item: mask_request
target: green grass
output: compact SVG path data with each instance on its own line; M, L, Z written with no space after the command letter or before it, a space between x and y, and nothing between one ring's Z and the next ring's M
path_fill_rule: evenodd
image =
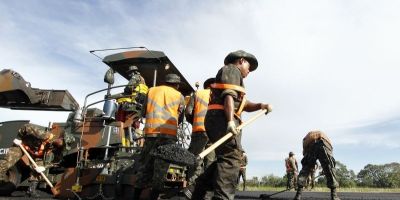
M379 193L400 193L400 188L369 188L359 187L355 187L353 188L338 188L338 192L361 192L366 193L364 192ZM261 186L257 187L253 186L249 186L245 189L248 191L281 191L287 188L284 187L273 187ZM325 187L317 187L312 190L311 191L318 192L329 192L330 190L329 188ZM243 187L239 187L241 191L242 188ZM310 191L310 190L304 190L306 191Z

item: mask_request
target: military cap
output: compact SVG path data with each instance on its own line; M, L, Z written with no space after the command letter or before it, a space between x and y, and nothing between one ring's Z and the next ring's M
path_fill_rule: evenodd
M230 64L236 61L237 59L242 58L246 59L250 64L250 71L252 71L256 70L258 66L258 62L256 58L253 54L248 53L242 50L238 50L233 52L232 52L227 55L224 60L224 63L225 65Z
M167 74L165 77L165 82L168 83L180 83L180 77L176 74Z
M203 84L203 88L205 89L209 87L210 87L211 84L215 83L215 78L210 78L206 80Z
M130 65L127 71L127 73L130 73L134 71L138 71L138 67L134 65L131 66Z

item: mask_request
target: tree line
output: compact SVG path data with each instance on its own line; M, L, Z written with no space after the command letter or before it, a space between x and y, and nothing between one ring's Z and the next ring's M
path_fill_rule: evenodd
M353 170L349 170L343 163L336 161L336 173L337 177L340 187L363 187L386 188L400 188L400 163L395 162L387 164L379 165L369 164L364 167L358 174L355 174ZM247 185L252 186L282 187L286 187L286 183L287 179L286 175L282 177L271 175L262 176L260 180L258 177L254 177L250 180L247 180ZM316 186L321 186L325 187L326 183L326 178L322 175L316 178ZM316 174L317 177L320 174Z

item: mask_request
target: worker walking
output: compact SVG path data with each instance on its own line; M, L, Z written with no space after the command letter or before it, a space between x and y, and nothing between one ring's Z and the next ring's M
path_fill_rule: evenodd
M240 170L241 154L241 131L236 128L241 122L241 115L242 111L250 112L262 109L272 110L268 104L258 103L253 103L245 99L245 90L243 80L250 72L255 70L258 66L258 62L255 56L242 50L228 53L224 61L225 66L220 69L217 74L215 83L211 85L211 96L205 120L205 125L209 139L213 143L231 131L234 136L215 149L217 160L210 165L201 176L197 179L194 193L192 199L204 199L207 190L214 190L214 195L213 199L234 199L235 192L237 185L237 178Z
M303 142L303 154L304 156L301 162L302 164L302 168L298 177L297 192L294 200L300 200L303 189L306 184L306 180L315 167L316 161L319 160L325 174L327 181L327 187L331 189L331 200L340 200L337 194L336 189L339 185L337 180L335 167L336 163L332 153L333 149L332 144L327 135L320 131L311 131L304 137Z
M150 153L151 150L163 145L171 144L175 144L177 140L177 132L178 124L181 119L181 115L184 108L184 98L178 90L180 82L180 77L175 74L167 74L165 78L165 85L150 88L147 97L146 108L145 113L146 119L144 131L146 140L139 160L141 164L136 177L134 196L135 200L139 199L142 191L145 187L152 186L152 191L150 195L150 199L157 199L161 190L163 189L165 176L167 172L169 164L159 159L155 159Z
M289 157L285 159L285 163L287 176L287 189L295 188L297 182L298 166L297 160L295 159L294 154L293 152L289 152Z

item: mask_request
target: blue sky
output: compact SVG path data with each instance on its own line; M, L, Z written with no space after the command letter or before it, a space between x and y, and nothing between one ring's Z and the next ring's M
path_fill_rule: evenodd
M335 158L357 172L367 164L380 164L399 161L400 145L400 95L398 91L400 68L400 25L400 1L355 1L351 0L335 1L213 1L187 1L183 0L157 1L40 1L28 0L23 2L4 0L0 4L0 67L15 69L36 88L68 89L82 105L85 94L104 87L103 76L107 67L97 58L89 54L89 50L96 49L136 46L145 46L150 49L163 51L181 71L188 81L194 83L215 75L227 53L241 48L256 55L261 66L245 80L248 98L256 102L267 102L274 105L274 112L244 129L243 144L249 156L248 176L261 176L269 174L284 175L283 161L289 151L295 151L297 159L301 159L301 141L308 131L318 129L325 131L333 141ZM31 112L12 111L1 108L0 121L19 119L30 119L35 123L46 125L50 121L64 121L68 113ZM115 52L99 54L104 56ZM124 83L121 78L116 82ZM246 113L245 118L252 115Z

